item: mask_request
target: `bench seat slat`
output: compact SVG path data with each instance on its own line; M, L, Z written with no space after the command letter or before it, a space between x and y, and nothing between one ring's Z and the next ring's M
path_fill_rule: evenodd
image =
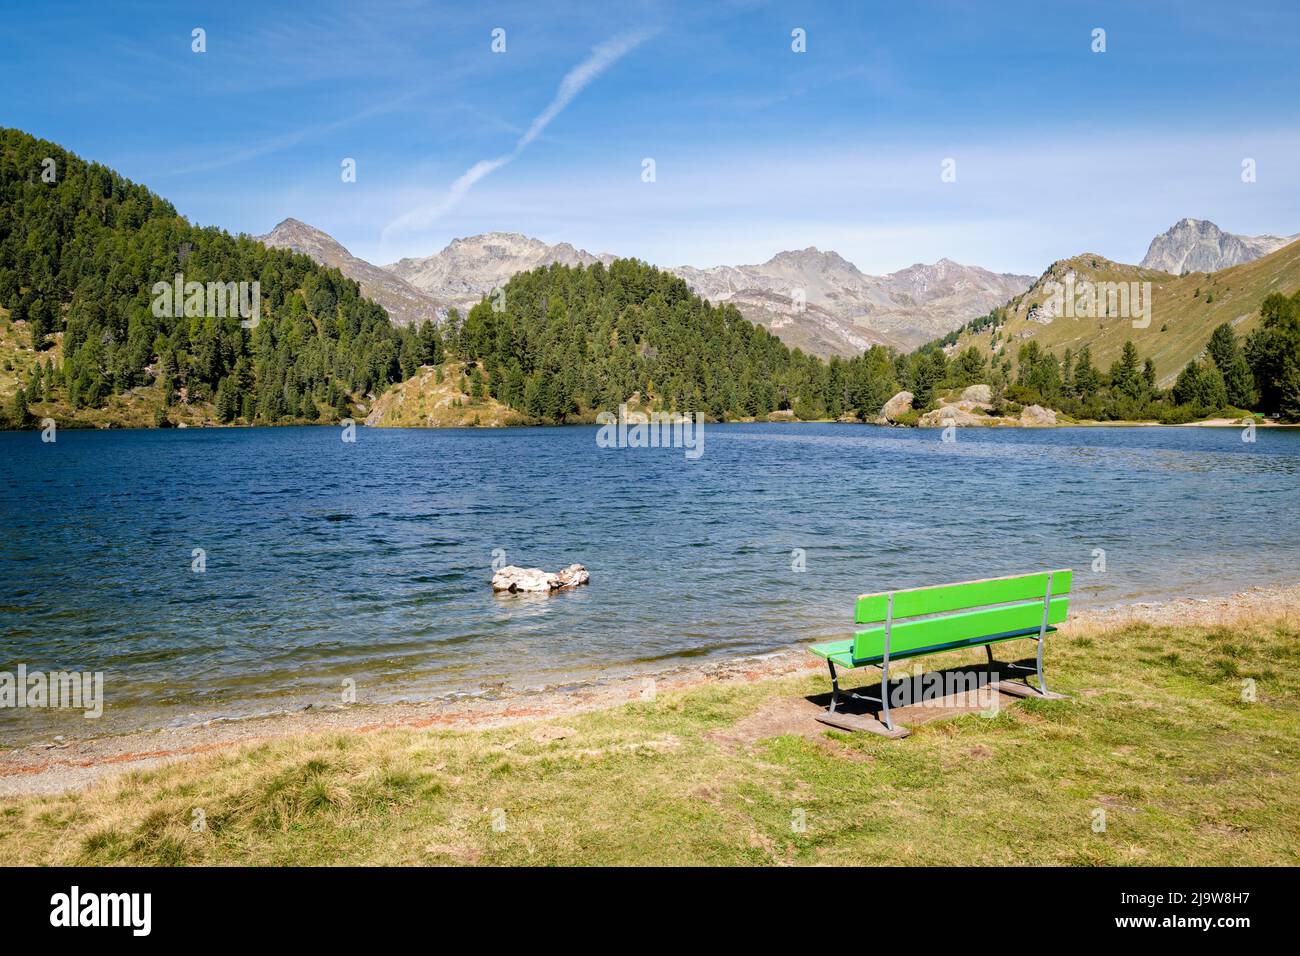
M1054 596L1069 594L1072 582L1072 572L1067 568L1052 572L1041 572L919 588L894 592L894 619L941 613L990 605L1040 599L1045 597L1049 573L1052 577L1052 591ZM855 607L855 624L871 624L885 621L888 604L888 593L858 596Z
M1039 629L1043 616L1042 600L949 614L938 617L908 620L894 623L891 630L890 649L891 659L912 650L970 641L985 637ZM880 625L855 633L852 655L857 662L883 656L885 627ZM1064 623L1068 610L1069 597L1053 597L1047 623L1051 625Z

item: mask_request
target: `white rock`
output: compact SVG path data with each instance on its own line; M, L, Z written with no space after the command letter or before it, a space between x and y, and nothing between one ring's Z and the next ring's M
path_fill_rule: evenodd
M574 563L559 572L555 575L558 582L558 587L563 588L574 587L586 584L590 578L589 572L580 564Z
M1023 426L1036 426L1057 425L1056 411L1037 405L1031 405L1023 408L1020 414L1020 421Z
M965 388L961 394L961 401L975 403L991 403L992 394L991 387L986 384L975 384Z
M958 426L981 425L989 424L992 420L985 416L979 415L957 405L946 405L921 415L918 424L923 427L945 427L950 424Z
M585 584L589 581L589 573L581 564L573 564L557 573L551 573L535 568L522 568L515 566L507 566L494 573L492 584L494 591L524 592L548 592L553 590L570 588Z
M880 416L889 422L895 422L899 416L911 410L914 397L912 393L907 391L901 391L889 399L882 408Z

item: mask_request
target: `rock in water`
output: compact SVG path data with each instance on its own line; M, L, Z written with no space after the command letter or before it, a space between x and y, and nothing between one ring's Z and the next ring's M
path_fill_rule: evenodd
M538 592L551 590L553 576L537 568L528 569L512 566L506 566L494 574L492 584L494 591L508 591L512 592L523 591Z
M590 575L584 566L575 563L557 573L551 573L535 568L522 568L515 566L507 566L494 573L492 584L494 591L524 592L548 592L554 590L567 589L588 583Z
M588 571L580 564L574 563L554 575L559 583L553 586L560 588L566 588L579 586L588 583L590 576Z

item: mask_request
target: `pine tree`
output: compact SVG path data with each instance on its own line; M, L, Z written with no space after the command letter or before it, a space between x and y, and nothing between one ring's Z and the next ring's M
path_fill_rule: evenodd
M1253 405L1256 399L1254 377L1244 352L1231 325L1224 323L1215 328L1207 345L1207 352L1224 378L1229 403L1240 408L1247 408Z
M1153 358L1147 357L1144 363L1142 373L1142 382L1148 396L1154 395L1157 383L1157 374Z
M54 330L53 323L52 310L46 299L37 299L33 305L28 316L29 327L32 348L39 353L47 347L46 337Z
M1278 415L1283 421L1292 423L1300 422L1300 363L1293 363L1288 366L1282 375L1278 384L1279 398Z
M1109 375L1111 388L1114 392L1127 398L1138 399L1142 397L1143 385L1139 372L1137 351L1131 340L1126 340L1120 357L1111 367Z
M1194 360L1187 365L1179 375L1172 390L1173 397L1176 403L1189 406L1198 411L1205 412L1221 408L1227 404L1227 392L1222 375L1211 362L1198 362Z
M1074 373L1074 391L1079 398L1086 401L1095 396L1100 387L1100 374L1092 363L1090 348L1086 345L1080 350Z
M14 427L23 427L27 422L29 416L27 398L23 388L19 386L16 391L11 403L10 416Z
M1247 339L1246 354L1258 391L1259 405L1266 413L1280 412L1283 404L1290 401L1284 396L1294 378L1293 369L1300 365L1300 291L1290 298L1276 292L1265 298L1260 309L1261 324Z
M239 409L239 403L232 377L228 376L221 379L217 389L215 401L215 412L219 421L223 423L230 423L237 417Z
M43 377L37 392L46 398L57 383L74 408L97 407L114 394L150 381L146 369L157 363L154 379L169 404L178 385L183 385L196 402L205 401L242 360L245 365L232 384L241 411L262 405L260 393L247 402L255 381L292 382L299 388L296 413L303 410L302 396L338 379L377 393L411 368L412 357L436 345L436 329L418 343L416 329L395 329L382 308L362 297L356 283L300 254L190 225L170 205L147 189L46 142L12 129L0 129L0 238L0 295L14 322L27 322L34 349L48 347L50 334L63 328L63 370ZM152 286L177 272L177 249L185 243L193 249L184 262L185 279L205 284L258 280L261 284L261 322L250 332L240 326L242 316L220 307L211 315L205 298L203 316L175 315L172 308L154 310ZM23 174L53 157L61 174L53 185ZM268 413L281 403L269 398L265 403Z
M978 348L974 346L968 346L960 355L957 363L958 385L967 385L979 382L986 372L986 360Z

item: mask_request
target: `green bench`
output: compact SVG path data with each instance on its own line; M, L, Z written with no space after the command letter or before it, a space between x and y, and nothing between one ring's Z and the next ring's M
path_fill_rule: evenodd
M1037 640L1037 686L1016 683L1014 687L1044 697L1049 697L1043 674L1043 648L1046 635L1066 620L1072 577L1070 568L1042 572L858 596L855 608L855 624L863 627L850 639L814 645L808 650L827 661L832 681L832 697L828 713L834 714L840 698L836 668L880 667L882 673L880 698L848 692L846 696L882 703L884 727L896 732L890 717L889 668L891 661L967 647L986 646L990 672L995 664L991 644L1030 637ZM1031 670L1026 666L1006 663L1005 667Z

